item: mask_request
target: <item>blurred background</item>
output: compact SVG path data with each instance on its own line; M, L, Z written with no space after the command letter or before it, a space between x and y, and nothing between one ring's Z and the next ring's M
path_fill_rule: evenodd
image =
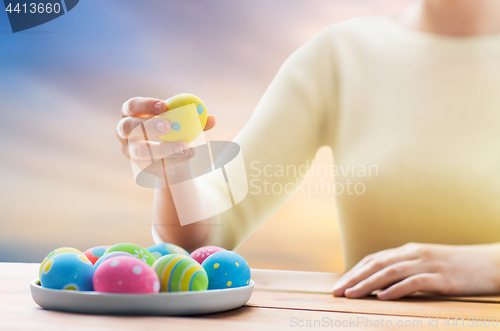
M152 245L151 226L153 190L135 185L129 161L121 153L121 147L114 134L122 103L133 96L167 98L183 91L199 95L218 120L217 127L206 135L209 140L232 140L242 128L281 65L290 54L325 27L354 17L395 13L415 1L405 0L161 0L151 1L129 0L86 0L81 2L72 11L53 21L26 31L12 34L6 12L0 14L0 262L38 262L55 247L70 246L83 250L98 245L132 242L145 246ZM313 195L297 194L238 249L253 268L262 268L338 272L344 269L333 195ZM332 165L331 150L323 149L316 156L316 165ZM319 176L309 176L303 185L320 180Z

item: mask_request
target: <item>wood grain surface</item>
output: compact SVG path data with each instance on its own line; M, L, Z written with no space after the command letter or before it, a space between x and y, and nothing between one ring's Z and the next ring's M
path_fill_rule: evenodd
M490 318L495 317L500 320L500 304L496 303L427 300L420 298L407 298L394 301L385 301L379 300L372 296L361 299L349 299L342 297L334 297L328 294L312 293L299 293L256 290L253 294L247 305L254 307L260 307L281 308L354 313L400 316L405 316L451 318L456 318L461 319L463 316L466 320L470 317Z
M311 272L290 271L280 270L252 269L252 278L255 282L257 289L269 291L301 292L310 293L318 293L329 294L333 285L341 276L341 274L335 273ZM428 293L417 293L411 298L420 298L425 300L446 301L458 301L479 302L500 303L500 295L478 296L441 296Z
M32 300L29 288L29 282L38 276L38 264L0 263L0 331L19 330L90 330L94 331L109 330L261 330L282 330L344 328L378 329L385 327L405 326L405 329L436 330L436 325L445 329L446 317L465 317L465 326L460 324L452 329L471 329L467 324L467 317L495 317L500 318L500 305L496 303L476 302L442 301L437 299L411 298L396 301L384 302L371 297L360 300L332 297L329 293L323 293L339 275L323 273L293 272L266 270L253 270L256 289L246 306L228 312L192 317L163 317L86 315L48 311L41 308Z

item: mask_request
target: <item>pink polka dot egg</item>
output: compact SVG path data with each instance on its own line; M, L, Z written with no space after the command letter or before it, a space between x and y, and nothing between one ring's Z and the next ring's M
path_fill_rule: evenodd
M113 258L119 256L125 256L132 257L136 258L131 254L126 252L119 251L115 251L117 252L113 252L105 254L97 260L94 264L94 268L97 269L102 263L108 259Z
M226 251L225 249L220 247L214 246L205 246L197 249L191 253L190 257L194 259L199 263L202 264L205 259L211 255L217 252L222 251Z
M95 292L112 293L139 294L152 294L160 292L160 281L155 271L146 263L134 257L122 256L118 256L106 260L94 271L93 283Z

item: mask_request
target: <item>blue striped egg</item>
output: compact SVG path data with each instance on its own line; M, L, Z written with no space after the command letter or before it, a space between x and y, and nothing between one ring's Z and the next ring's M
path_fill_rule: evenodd
M157 260L152 266L160 280L162 292L195 291L206 290L208 286L208 280L207 275L203 267L195 260L188 256L177 254L168 254Z

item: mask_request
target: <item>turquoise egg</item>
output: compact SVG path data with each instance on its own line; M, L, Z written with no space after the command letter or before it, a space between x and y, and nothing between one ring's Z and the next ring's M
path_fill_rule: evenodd
M71 252L67 252L56 255L48 260L45 264L42 270L40 280L41 286L47 288L61 290L92 291L93 289L93 282L94 267L87 257L82 254Z
M148 251L157 259L158 259L163 256L170 254L177 254L189 256L189 254L186 250L179 246L169 243L162 243L147 248Z
M238 254L232 251L219 251L209 256L203 261L202 266L205 270L207 274L209 282L208 289L224 289L245 286L249 284L251 277L251 273L250 268L244 258Z

